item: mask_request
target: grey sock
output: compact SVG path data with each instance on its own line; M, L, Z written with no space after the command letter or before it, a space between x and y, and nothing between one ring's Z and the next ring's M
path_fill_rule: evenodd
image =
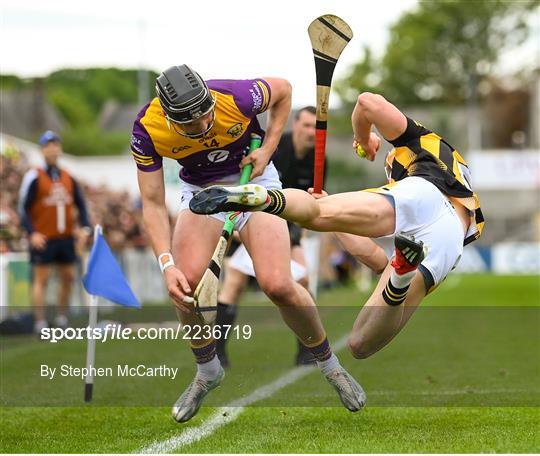
M221 366L220 362L217 356L214 356L211 360L205 363L197 364L197 376L205 380L209 381L213 380L217 377L220 370Z
M327 360L323 361L317 361L317 365L321 371L324 375L328 375L332 370L338 367L340 367L340 365L339 361L337 357L333 352L332 355Z

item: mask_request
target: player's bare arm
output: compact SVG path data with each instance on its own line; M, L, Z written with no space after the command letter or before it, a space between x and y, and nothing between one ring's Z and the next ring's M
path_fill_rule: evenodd
M261 147L242 160L241 168L249 163L253 164L253 170L250 178L252 179L262 174L278 144L285 126L287 122L291 107L291 100L292 88L290 83L286 79L265 77L264 80L270 85L271 97L268 110L268 120L265 138Z
M143 211L143 217L146 229L151 242L154 253L158 258L161 256L160 261L169 261L164 254L171 251L171 236L169 220L167 209L165 203L165 193L162 167L159 170L151 172L145 172L138 170L138 182L141 194ZM182 311L189 313L190 309L184 302L187 294L191 292L189 285L182 271L173 264L163 268L164 279L170 296L173 300L176 306ZM172 261L172 254L168 253L171 257Z
M352 114L352 125L354 137L353 147L359 145L363 148L368 160L373 161L380 146L380 139L375 133L370 130L374 125L382 135L388 140L393 140L397 138L406 130L407 124L407 120L404 114L396 107L382 96L368 92L364 92L358 96L357 102Z

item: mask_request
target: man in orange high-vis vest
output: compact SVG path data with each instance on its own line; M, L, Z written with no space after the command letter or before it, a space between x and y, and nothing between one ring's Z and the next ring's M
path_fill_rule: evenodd
M59 168L58 159L62 152L60 137L52 131L46 131L39 140L45 163L45 167L29 170L24 177L21 188L19 205L21 212L22 226L27 230L30 247L30 258L32 266L32 300L34 311L34 331L39 334L48 325L45 315L44 303L47 285L53 265L58 265L60 285L57 315L54 322L55 326L66 327L68 323L67 314L68 303L75 274L76 253L74 234L82 241L91 233L86 207L80 188L74 179L64 170ZM75 207L77 207L81 229L75 230Z

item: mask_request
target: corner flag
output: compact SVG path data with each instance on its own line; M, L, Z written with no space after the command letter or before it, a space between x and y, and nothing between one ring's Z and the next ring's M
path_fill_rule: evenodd
M90 295L100 296L117 304L129 307L141 308L141 306L131 289L124 275L101 232L101 226L95 231L94 243L90 255L87 268L87 273L83 279L84 287Z
M98 310L98 297L102 297L113 302L127 307L140 308L140 303L133 293L122 271L102 234L102 226L96 225L94 232L94 242L87 266L87 272L83 279L84 287L90 296L89 309L89 328L95 328L97 324ZM88 373L85 379L85 389L84 398L85 402L91 402L93 394L93 376L91 368L94 364L95 358L95 339L89 337L87 347L86 367Z

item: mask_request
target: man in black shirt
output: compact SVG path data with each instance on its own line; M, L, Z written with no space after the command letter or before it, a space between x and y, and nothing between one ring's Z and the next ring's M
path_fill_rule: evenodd
M291 131L283 134L272 160L277 169L284 188L296 188L307 191L313 184L314 170L316 109L312 106L306 106L296 112ZM225 271L225 279L218 300L217 325L234 325L237 312L236 304L247 283L247 276L233 266L227 265ZM300 241L302 234L302 229L294 223L288 223L291 241L291 259L305 268L306 264ZM295 359L296 364L309 364L314 363L313 355L298 341L298 352ZM222 338L217 340L217 353L223 366L229 365L226 350L226 339ZM307 289L308 285L307 274L297 281Z
M284 188L295 188L307 191L313 185L314 171L314 159L315 153L314 149L316 112L314 107L308 106L297 111L293 124L292 131L283 134L279 143L277 151L274 155L273 162L277 169Z

